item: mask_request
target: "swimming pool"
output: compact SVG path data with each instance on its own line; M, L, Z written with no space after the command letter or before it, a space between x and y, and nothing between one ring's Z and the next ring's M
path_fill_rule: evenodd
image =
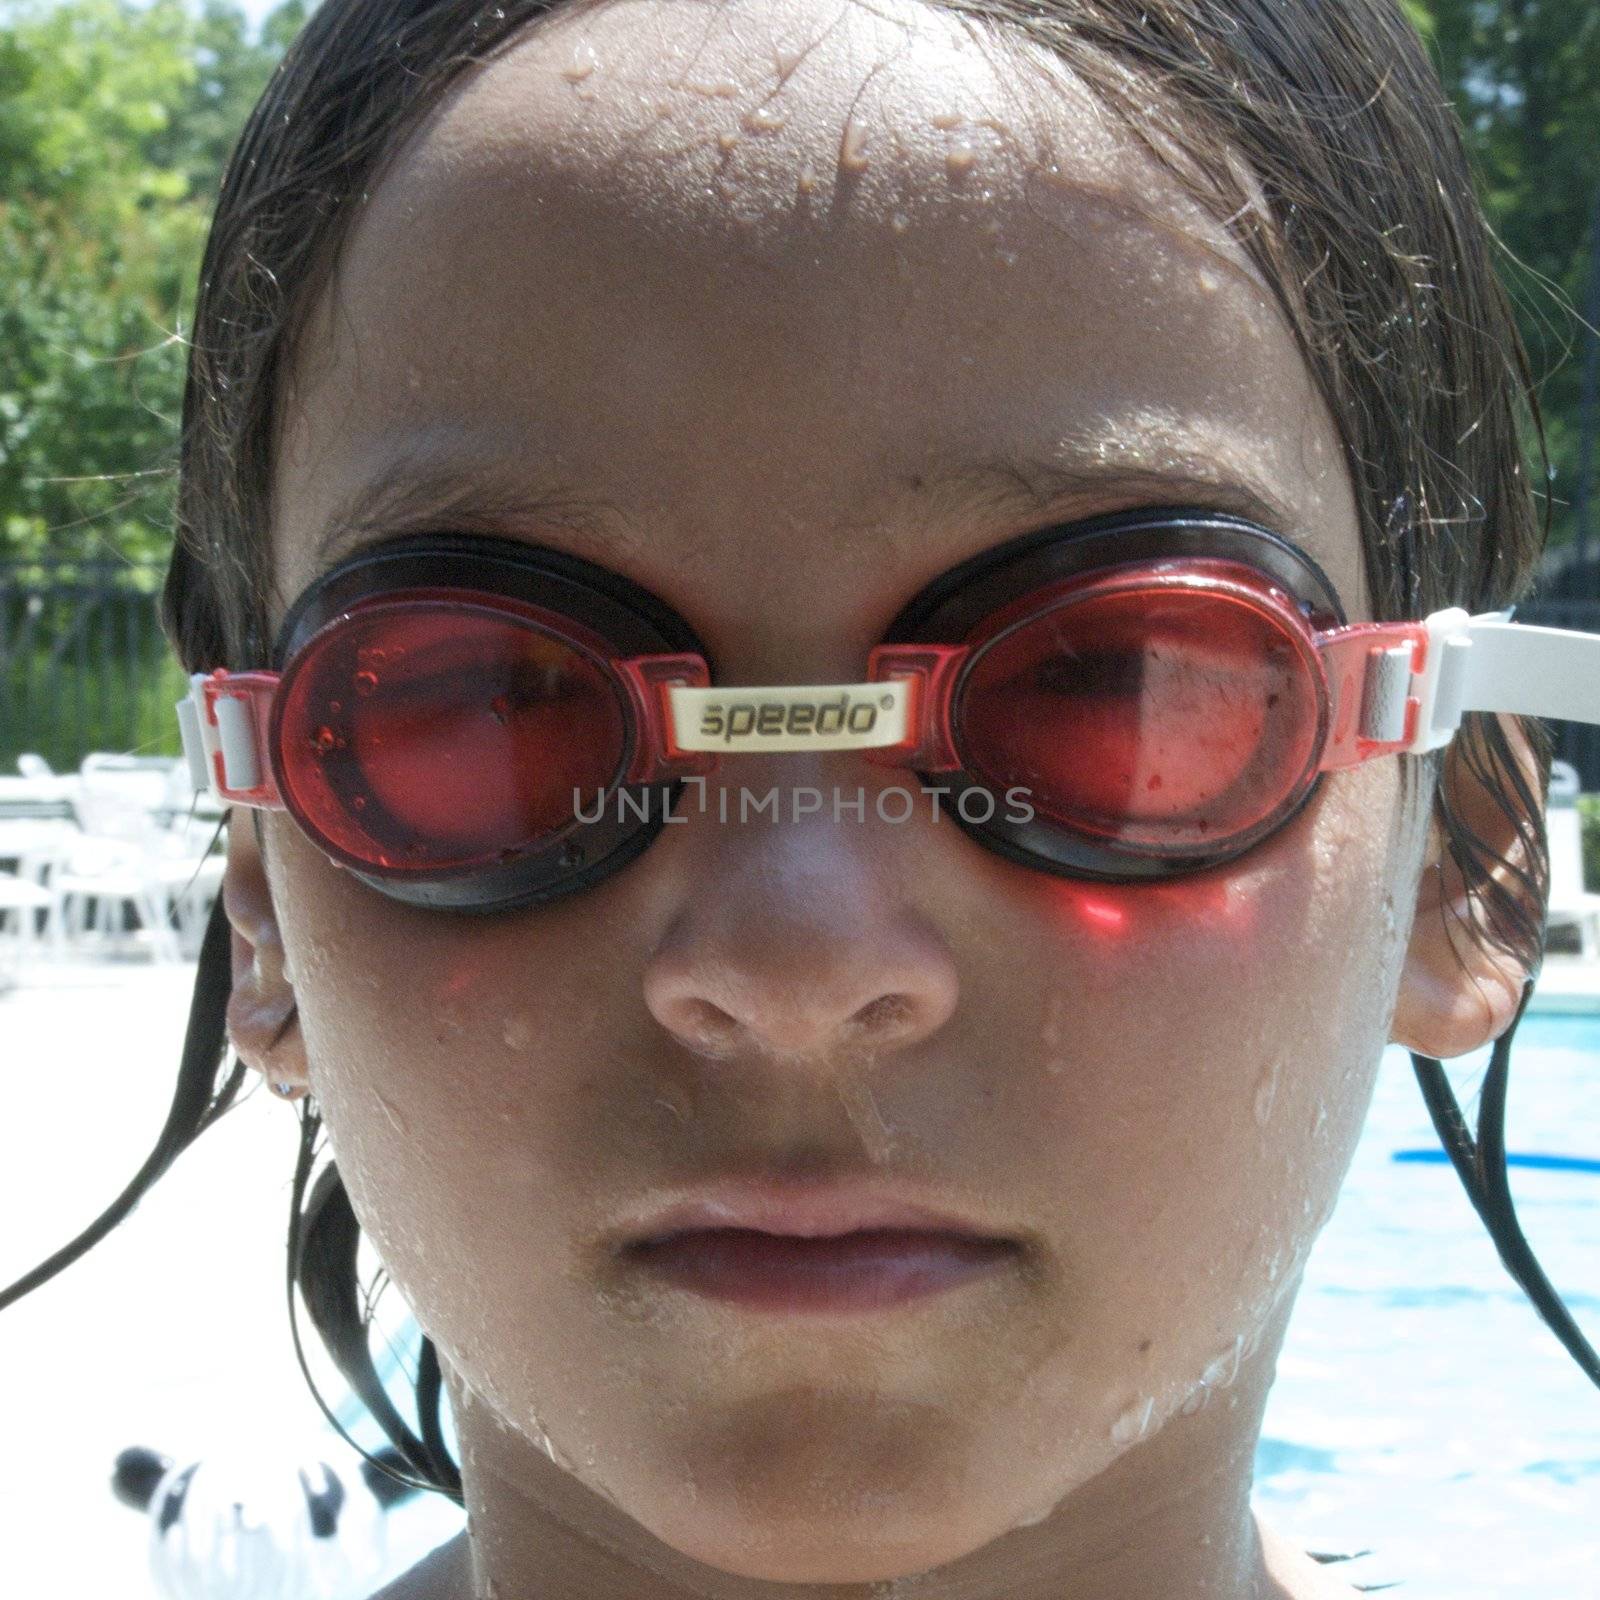
M1600 1595L1600 1397L1509 1278L1450 1166L1395 1162L1394 1151L1438 1145L1406 1052L1392 1047L1383 1059L1374 1101L1340 1201L1311 1258L1265 1414L1254 1496L1266 1519L1313 1548L1372 1551L1335 1569L1353 1583L1398 1583L1395 1600L1593 1600ZM1600 1016L1529 1013L1513 1046L1507 1116L1507 1150L1600 1157ZM1509 1176L1522 1226L1550 1278L1593 1344L1600 1345L1600 1173L1515 1166ZM1470 1126L1488 1050L1447 1064Z
M1336 1210L1312 1255L1269 1401L1256 1466L1255 1502L1274 1527L1312 1549L1372 1552L1335 1568L1350 1584L1396 1584L1395 1600L1595 1600L1600 1594L1600 1398L1508 1277L1450 1166L1394 1161L1395 1151L1439 1147L1406 1053L1393 1047L1385 1053L1371 1111ZM1512 1063L1506 1145L1513 1151L1600 1158L1600 1016L1529 1013L1519 1028ZM1518 1166L1510 1174L1522 1224L1552 1281L1594 1343L1600 1344L1600 1173ZM393 1512L391 1554L396 1572L460 1529L462 1513L430 1494ZM1487 1049L1449 1064L1452 1083L1472 1125ZM371 1449L382 1440L365 1422L354 1432ZM404 1415L412 1412L402 1390L390 1384ZM348 1427L359 1413L348 1405L339 1414Z

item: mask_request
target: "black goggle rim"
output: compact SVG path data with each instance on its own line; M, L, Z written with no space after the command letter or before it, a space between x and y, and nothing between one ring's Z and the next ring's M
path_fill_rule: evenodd
M1310 627L1318 631L1345 625L1345 612L1330 578L1315 561L1280 536L1239 516L1187 508L1142 508L1030 534L969 559L932 580L900 610L885 637L895 643L960 643L998 610L1054 581L1089 571L1199 559L1236 560L1266 575L1295 600ZM918 775L956 825L985 848L1009 860L1062 877L1112 882L1156 881L1197 873L1239 857L1289 822L1311 799L1324 775L1318 774L1258 825L1213 851L1160 853L1124 848L1069 831L1036 815L1030 822L1010 819L989 784L966 770ZM975 822L961 813L961 797L971 789L991 797L993 814ZM959 708L966 681L983 655L969 657L952 687L952 706ZM959 720L953 733L960 753Z
M546 607L602 635L620 655L696 653L711 661L699 637L677 612L630 579L567 552L490 536L425 534L394 539L367 547L318 578L293 602L278 631L271 662L279 673L308 641L359 601L406 588L481 590ZM491 864L425 877L374 874L346 860L343 864L358 880L400 903L426 908L490 914L539 904L602 882L645 850L665 823L684 783L678 779L663 783L619 786L631 800L605 805L599 822L574 822L547 843ZM629 716L620 772L629 769L638 732ZM280 790L301 828L315 832L290 802L291 790L279 773Z
M1089 570L1201 558L1236 560L1264 573L1294 598L1313 629L1342 626L1346 617L1333 584L1315 561L1278 535L1242 517L1187 507L1149 507L1037 530L980 553L935 577L902 608L883 636L892 643L959 643L995 611L1048 583ZM317 579L295 600L278 630L271 661L279 673L305 643L359 600L403 588L480 590L528 601L571 617L609 640L620 655L691 652L703 656L715 681L714 661L692 628L673 608L627 577L567 552L490 536L425 534L394 539L367 547ZM353 876L392 899L419 907L489 914L539 904L599 883L645 851L665 823L684 784L627 785L636 803L605 807L600 822L576 824L547 845L489 866L421 879L370 874L350 865ZM1320 783L1320 774L1288 808L1217 853L1165 857L1109 847L1046 822L1009 820L1000 811L985 821L971 822L958 810L961 794L988 786L965 772L917 773L952 819L981 846L1015 863L1063 877L1122 882L1171 878L1232 860L1286 823L1309 801ZM638 732L629 721L625 771ZM970 661L954 688L958 699Z

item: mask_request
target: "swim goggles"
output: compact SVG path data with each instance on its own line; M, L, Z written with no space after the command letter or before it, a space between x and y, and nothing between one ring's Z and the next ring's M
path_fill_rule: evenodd
M1059 876L1131 882L1195 872L1233 859L1290 822L1326 774L1387 754L1418 754L1446 745L1469 709L1600 721L1600 638L1444 609L1419 622L1348 624L1329 578L1301 550L1268 530L1231 515L1161 506L1030 533L973 557L929 582L899 613L856 684L713 687L712 662L688 622L631 580L573 555L512 540L452 535L411 536L369 547L317 578L287 612L273 651L275 670L196 674L178 712L194 782L230 804L288 811L318 849L376 890L408 904L486 913L539 903L595 884L642 853L665 823L686 782L711 774L722 756L754 751L857 751L868 761L912 770L965 833L1002 857Z

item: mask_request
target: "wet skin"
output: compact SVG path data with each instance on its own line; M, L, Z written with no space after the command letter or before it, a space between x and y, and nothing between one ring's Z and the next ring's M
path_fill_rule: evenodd
M863 1595L913 1573L918 1597L1313 1596L1351 1591L1256 1525L1248 1504L1252 1449L1295 1287L1352 1153L1384 1042L1457 1001L1404 957L1428 835L1391 759L1331 777L1297 820L1236 864L1162 887L1069 883L999 859L920 805L904 825L877 818L870 797L903 777L844 753L729 758L709 786L866 788L866 819L726 822L692 808L623 873L552 906L481 919L401 908L328 863L281 814L266 819L264 881L247 827L235 827L228 897L244 955L233 1021L248 1060L310 1084L361 1222L447 1365L472 1528L405 1593L515 1597ZM1368 616L1355 505L1334 429L1269 292L1219 226L1122 142L1067 71L1040 56L1026 74L956 20L918 5L629 2L559 13L453 92L378 181L301 342L276 465L273 563L280 611L316 573L362 543L422 526L497 533L570 550L627 574L679 610L706 642L724 684L853 682L901 604L934 574L1025 530L1155 502L1238 509L1240 484L1277 503L1275 524L1329 572L1353 621ZM618 1217L669 1187L753 1169L887 1174L1021 1244L1007 1271L888 1312L831 1317L762 1316L652 1285L608 1248ZM370 487L425 466L475 483L499 507L328 532ZM1006 458L1059 460L1077 475L1059 494L1038 474L955 475Z

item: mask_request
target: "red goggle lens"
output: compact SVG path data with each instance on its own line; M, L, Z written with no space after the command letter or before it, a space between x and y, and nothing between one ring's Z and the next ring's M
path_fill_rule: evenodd
M963 758L981 780L999 790L1023 785L1038 816L1100 840L1157 853L1201 851L1260 826L1309 782L1317 751L1321 683L1311 645L1272 606L1239 592L1134 584L1070 597L1015 624L981 649L962 682L954 717Z
M285 802L333 846L363 866L432 874L486 864L547 842L574 821L574 791L590 796L614 783L627 751L626 717L618 691L599 661L517 612L455 600L407 602L356 610L309 645L282 686L275 722Z

